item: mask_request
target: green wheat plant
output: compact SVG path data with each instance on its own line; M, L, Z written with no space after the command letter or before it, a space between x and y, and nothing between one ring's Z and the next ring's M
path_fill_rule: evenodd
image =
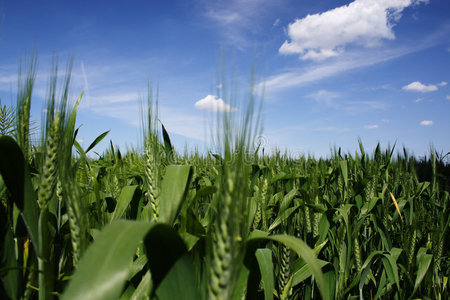
M94 151L110 132L102 132L85 148L78 141L77 112L83 93L76 100L70 97L71 60L61 81L56 61L53 66L38 143L32 142L33 128L30 113L37 60L33 55L27 68L21 66L16 107L0 106L0 199L0 299L337 299L448 299L450 264L448 252L450 169L446 156L432 149L427 157L415 158L404 148L395 155L395 146L384 149L379 145L370 153L360 141L357 153L345 153L335 146L327 158L296 156L277 150L271 151L258 141L263 136L260 97L264 94L255 90L253 74L248 88L242 93L235 73L233 81L223 74L219 81L224 87L219 96L237 109L216 113L212 128L215 147L205 152L198 150L179 152L172 145L169 133L158 117L158 91L149 84L147 100L142 111L142 144L140 148L119 149L112 140L102 154Z

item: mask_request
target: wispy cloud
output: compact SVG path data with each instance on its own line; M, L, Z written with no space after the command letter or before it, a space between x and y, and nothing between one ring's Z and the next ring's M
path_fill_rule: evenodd
M265 86L269 92L273 90L282 89L318 81L328 77L334 76L344 72L360 68L367 67L398 58L410 53L418 51L427 46L408 47L403 47L392 49L388 49L375 51L371 50L357 51L346 53L330 62L317 63L309 67L301 68L295 71L289 71L272 76L267 79L265 83Z
M272 25L272 27L277 27L280 23L280 19L278 18L277 18Z
M379 110L385 110L387 105L383 102L375 101L350 101L344 103L342 109L346 111L347 113L352 114L357 114L368 111Z
M446 98L448 100L450 100L450 95L447 95Z
M82 103L82 107L87 107L85 106L92 107L99 106L104 107L108 105L133 102L138 102L139 98L138 93L126 92L119 92L115 93L101 94L97 96L94 93L89 99L89 100Z
M418 81L415 81L403 87L402 89L408 91L423 92L421 93L436 91L438 90L438 86L433 84L426 85Z
M199 100L195 103L195 107L200 110L205 110L211 112L232 112L237 111L237 108L231 106L223 101L223 99L216 97L218 96L211 95L207 95L207 96Z
M425 126L430 126L434 124L435 123L431 120L424 120L420 122L420 125Z
M349 4L321 13L309 15L288 25L288 35L291 41L285 41L278 51L283 54L299 54L301 59L323 60L330 57L337 56L345 51L345 46L349 44L354 44L366 47L371 47L379 45L383 39L391 40L395 39L395 35L392 29L401 16L401 13L405 7L429 1L421 0L357 0Z
M375 124L371 124L373 125L365 125L364 128L366 129L370 129L368 130L373 129L378 129L379 127L379 125Z
M306 97L314 100L318 104L324 107L330 108L336 110L340 110L352 115L361 113L366 111L375 110L382 110L386 108L385 103L377 101L347 101L343 99L340 93L324 90L320 90L306 96Z
M203 1L204 16L214 22L219 30L219 34L223 37L223 42L239 49L243 49L254 46L254 42L257 41L250 38L253 34L260 34L261 32L262 21L264 18L266 12L280 5L281 0L276 2L261 0L248 0L244 1L240 0L234 0L222 1ZM278 25L276 20L273 26Z

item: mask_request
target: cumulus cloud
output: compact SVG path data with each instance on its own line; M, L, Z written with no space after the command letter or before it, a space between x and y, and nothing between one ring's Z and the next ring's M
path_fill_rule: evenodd
M325 12L311 15L296 20L288 26L288 34L290 41L286 40L278 51L283 54L300 54L301 59L323 60L330 57L337 56L344 51L345 45L351 44L355 44L366 47L371 47L379 45L383 39L391 40L395 39L395 35L392 29L401 16L401 13L406 7L424 2L428 2L428 0L355 0L354 2Z
M407 85L402 88L403 90L421 92L429 92L438 90L438 88L437 86L432 84L426 85L418 81L416 81Z
M375 129L379 128L379 125L375 124L371 125L365 125L364 128L367 129Z
M431 120L424 120L420 122L420 125L425 126L429 126L434 124L435 123Z
M237 108L232 107L221 99L216 96L212 95L208 95L204 98L199 100L195 103L195 107L200 110L205 110L211 112L232 112L237 111Z

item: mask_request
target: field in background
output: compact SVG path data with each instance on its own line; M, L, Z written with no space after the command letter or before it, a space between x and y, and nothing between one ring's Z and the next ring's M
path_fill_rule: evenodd
M150 299L416 299L449 299L448 276L450 268L448 230L449 216L450 167L443 156L431 150L430 157L417 160L405 151L395 157L393 148L383 150L379 147L368 154L361 143L358 153L352 155L335 150L330 159L294 158L278 153L268 156L252 143L259 130L258 116L253 115L255 103L251 103L241 120L229 112L218 117L224 131L220 137L222 152L208 154L192 153L180 154L172 147L169 135L158 122L157 110L150 92L143 130L144 144L142 151L132 150L124 155L112 145L97 160L86 156L108 133L103 133L84 150L77 142L76 115L80 98L71 106L68 97L70 71L64 80L61 95L57 95L57 70L50 82L46 119L40 144L30 143L30 105L35 72L35 62L20 80L17 106L14 110L1 106L0 169L0 231L2 238L0 242L0 298L5 299Z

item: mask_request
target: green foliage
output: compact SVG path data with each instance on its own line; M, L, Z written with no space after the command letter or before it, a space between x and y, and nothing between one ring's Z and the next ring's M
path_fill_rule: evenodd
M6 135L11 136L14 134L15 128L16 119L14 118L16 117L15 112L13 107L7 107L6 105L2 105L1 100L0 98L0 135L2 136Z
M177 153L164 126L158 127L157 104L149 87L148 107L143 118L144 137L142 150L131 149L124 154L110 142L110 148L94 160L87 155L110 131L102 133L84 150L76 140L76 116L82 93L71 109L69 95L70 76L66 75L60 97L56 102L56 65L51 81L40 147L29 147L29 111L36 63L33 59L25 80L20 80L15 140L9 134L0 137L0 236L0 299L49 299L57 297L68 299L350 299L445 299L449 298L448 277L450 266L448 247L450 168L444 156L432 150L430 158L415 159L403 148L403 155L393 156L394 147L384 150L378 145L371 156L360 143L360 152L350 155L336 148L328 160L309 157L291 157L278 151L266 156L252 146L255 136L260 133L259 116L253 116L256 103L251 100L241 119L232 111L218 116L221 128L219 153ZM13 114L0 106L7 120Z

